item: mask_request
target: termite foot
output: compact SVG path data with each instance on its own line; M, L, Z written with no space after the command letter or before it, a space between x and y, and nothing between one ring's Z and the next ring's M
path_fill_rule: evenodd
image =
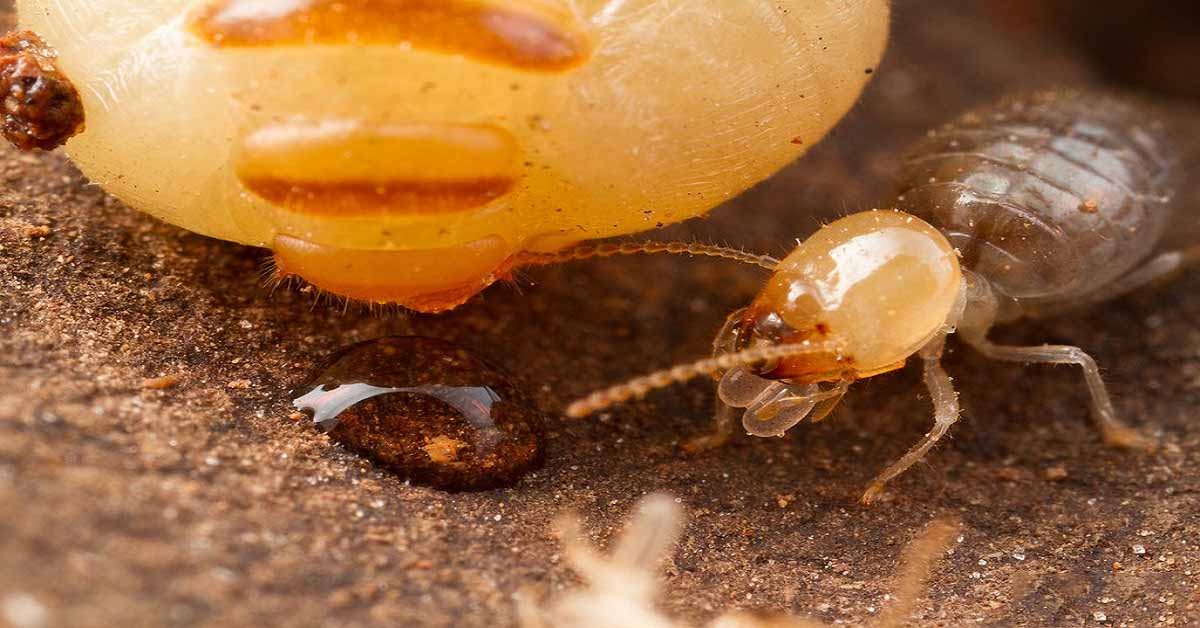
M860 499L860 501L863 505L868 506L873 505L882 495L885 483L877 480L869 484Z
M1134 428L1126 426L1112 426L1104 429L1102 435L1104 442L1110 446L1150 453L1158 450L1158 443L1155 439Z

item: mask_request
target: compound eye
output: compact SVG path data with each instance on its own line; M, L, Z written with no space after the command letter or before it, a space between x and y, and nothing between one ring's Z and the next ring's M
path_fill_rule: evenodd
M782 316L775 310L760 311L756 312L752 310L752 318L749 322L749 341L747 346L756 341L768 344L777 345L785 342L790 338L795 338L796 330L784 320Z

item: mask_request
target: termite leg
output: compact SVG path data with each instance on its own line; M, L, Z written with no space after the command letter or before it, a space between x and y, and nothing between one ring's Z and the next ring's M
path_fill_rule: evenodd
M1095 360L1080 348L1072 346L1058 345L1030 346L1002 346L994 344L984 338L972 338L964 337L970 345L985 356L997 360L1027 363L1062 364L1073 364L1081 367L1090 393L1092 416L1106 443L1123 448L1153 450L1156 446L1154 441L1117 418L1114 407Z
M930 393L934 406L934 424L931 430L901 458L889 466L869 484L861 499L864 504L870 504L878 497L886 483L903 473L926 455L929 450L944 436L952 425L958 420L960 413L958 398L951 379L942 367L940 362L945 339L945 335L941 334L926 345L920 352L924 366L924 382Z
M985 282L975 280L971 285L967 307L958 325L958 336L973 348L991 359L1024 363L1073 364L1081 367L1091 396L1091 415L1107 444L1125 448L1151 450L1156 448L1154 441L1118 419L1110 397L1094 359L1079 347L1059 345L1027 346L1003 346L994 344L986 337L996 317L997 300ZM1152 281L1154 276L1145 276L1142 281Z
M727 405L717 396L713 428L710 433L690 439L683 446L684 453L694 455L718 448L727 443L734 433L737 417L740 409Z

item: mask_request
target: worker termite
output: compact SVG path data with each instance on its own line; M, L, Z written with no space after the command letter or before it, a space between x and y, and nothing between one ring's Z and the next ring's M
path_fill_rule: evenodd
M906 160L895 210L855 213L823 227L779 262L728 251L728 256L772 269L773 275L750 305L732 314L716 338L713 358L660 371L591 395L568 406L567 415L577 417L707 373L720 376L716 432L691 444L696 449L718 445L731 434L735 408L744 408L742 424L749 433L761 436L780 435L806 417L816 422L828 414L853 382L902 367L911 356L920 356L935 410L934 427L909 452L872 480L862 499L870 503L887 483L922 458L960 416L957 394L940 363L945 338L953 332L983 355L999 360L1081 366L1090 393L1092 415L1106 442L1122 447L1151 448L1153 442L1119 420L1094 359L1074 346L1001 346L987 339L992 324L1057 313L1067 308L1103 301L1169 275L1200 256L1200 247L1164 251L1166 229L1173 224L1172 201L1187 167L1171 145L1167 117L1157 109L1124 97L1060 90L1017 97L966 115L929 135ZM583 248L554 255L556 261L670 248L629 246Z
M640 231L701 214L782 168L819 141L853 104L881 58L888 37L889 0L750 0L700 3L680 0L18 0L21 25L44 36L82 96L89 127L65 147L90 180L136 208L194 232L271 249L280 275L299 276L325 291L376 303L398 303L423 312L455 307L509 272L520 251L555 251L581 241Z

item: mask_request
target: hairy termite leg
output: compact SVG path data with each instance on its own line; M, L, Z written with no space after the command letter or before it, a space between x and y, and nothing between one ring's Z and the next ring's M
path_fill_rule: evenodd
M1060 345L1028 346L1004 346L993 344L985 338L966 337L967 342L980 353L992 359L1024 363L1069 364L1081 366L1090 393L1092 416L1106 443L1123 448L1150 450L1156 449L1155 441L1118 419L1109 394L1094 359L1079 347Z
M861 499L864 504L870 504L878 497L886 483L901 474L925 456L928 451L945 435L950 427L958 420L960 413L958 397L951 380L941 365L940 360L945 339L945 335L939 335L920 351L924 366L924 382L930 393L934 407L934 424L931 430L901 458L882 471L868 486Z
M958 325L958 334L967 344L987 357L998 360L1026 363L1061 364L1073 364L1081 367L1091 396L1091 414L1104 439L1108 444L1125 448L1151 450L1157 448L1154 441L1118 419L1110 397L1094 359L1079 347L1058 345L1028 346L1000 346L990 341L987 336L996 317L998 305L995 297L986 282L975 280L970 283L967 306ZM1153 277L1144 279L1149 282Z
M728 405L718 397L715 401L716 408L712 431L705 435L692 438L685 443L682 448L687 455L695 455L718 448L726 444L734 434L738 409Z

